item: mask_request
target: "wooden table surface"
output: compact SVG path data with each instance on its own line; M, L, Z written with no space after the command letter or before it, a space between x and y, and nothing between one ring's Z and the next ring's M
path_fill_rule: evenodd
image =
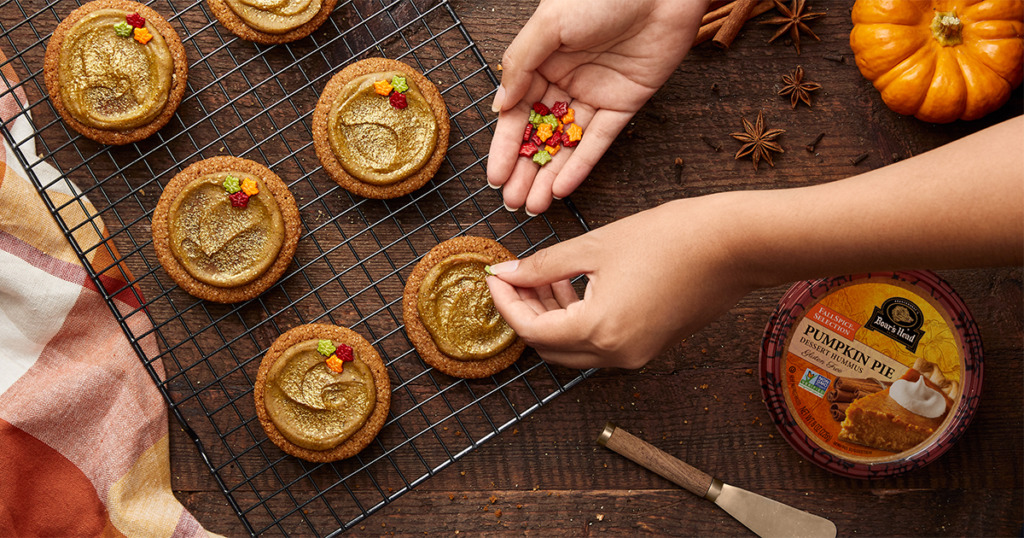
M984 344L984 388L978 413L965 435L949 452L927 467L895 478L867 481L838 477L806 461L781 438L762 401L756 363L766 321L788 286L753 292L720 318L637 371L602 370L360 522L351 532L358 535L486 534L573 535L744 535L746 530L722 511L595 443L607 420L726 482L831 519L841 535L972 536L1020 536L1024 520L1024 399L1022 271L1020 267L939 272L962 297L979 325ZM1020 89L1008 105L981 121L934 125L892 113L857 70L848 43L850 1L812 0L813 8L828 15L810 24L822 41L804 40L800 56L782 39L767 45L775 27L749 23L727 51L704 44L693 49L665 86L643 108L571 199L594 228L673 199L731 190L788 188L837 180L919 154L1022 112ZM172 484L176 495L204 526L214 532L237 536L246 532L190 439L172 417L170 427ZM535 8L536 2L450 1L487 63L496 69L502 53ZM753 120L761 110L769 127L787 130L780 140L787 152L755 172L749 160L732 159L739 145L728 134L742 129L741 118ZM813 106L791 109L788 99L777 96L782 76L799 66L824 89L813 94ZM826 133L812 153L804 148L820 133ZM9 11L1 15L8 24L18 15ZM298 526L290 532L308 535L309 529Z

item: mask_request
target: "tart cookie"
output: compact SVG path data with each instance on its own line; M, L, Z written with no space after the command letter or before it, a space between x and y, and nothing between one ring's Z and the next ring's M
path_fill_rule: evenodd
M365 448L376 436L384 425L389 411L391 388L386 366L371 344L352 330L342 327L324 324L307 324L288 330L273 343L261 361L254 388L255 405L259 421L271 441L288 454L313 462L330 462L353 456Z
M295 41L306 37L324 23L336 5L338 0L288 0L284 2L269 2L265 0L206 0L210 10L225 27L241 39L263 44L281 44Z
M70 127L84 136L104 144L123 145L144 139L163 127L174 114L184 95L187 79L187 61L184 49L177 33L156 11L142 4L126 0L95 0L76 9L57 26L47 46L44 63L45 83L55 109Z
M234 303L255 297L279 280L291 262L301 230L301 222L296 203L286 184L267 167L246 159L224 156L194 163L175 176L164 189L153 215L152 230L154 244L160 263L176 283L193 296L220 303Z
M429 181L438 170L446 154L450 129L448 112L442 97L434 85L420 73L402 62L381 58L370 58L351 64L332 77L320 97L313 115L313 138L317 156L331 178L348 191L367 198L388 199L411 193Z
M494 308L493 300L485 282L484 266L515 259L514 255L496 241L480 237L457 237L441 243L430 250L414 268L405 285L403 297L403 316L406 332L421 357L427 364L448 375L461 378L480 378L490 376L512 365L524 351L525 343L507 325Z

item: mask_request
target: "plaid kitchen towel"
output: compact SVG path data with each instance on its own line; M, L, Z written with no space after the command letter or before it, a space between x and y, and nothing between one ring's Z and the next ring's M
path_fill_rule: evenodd
M19 164L13 149L6 143L0 158L0 536L206 536L206 532L172 495L170 480L168 414L162 397L92 281ZM0 52L0 121L21 144L16 148L29 163L37 160L30 121L22 104L27 101L10 66ZM58 206L76 197L72 187L51 167L41 162L33 168ZM91 205L75 203L60 211L70 227L81 221L99 222ZM83 250L102 243L106 231L100 226L81 226L74 236ZM112 246L90 249L89 264L98 271L110 268L117 256ZM125 287L127 269L109 270L101 281L105 288L115 290ZM119 308L139 307L135 293L122 293ZM132 316L135 334L147 333L145 316ZM148 356L156 356L156 342L149 336L140 343Z

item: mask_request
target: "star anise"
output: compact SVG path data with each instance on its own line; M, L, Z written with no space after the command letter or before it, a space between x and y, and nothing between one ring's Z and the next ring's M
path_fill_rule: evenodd
M810 92L816 91L821 89L821 85L814 82L803 82L804 72L802 66L798 66L792 74L788 75L783 75L782 79L785 84L777 94L781 96L789 96L791 101L792 108L795 108L800 101L804 102L807 106L811 106Z
M730 133L732 137L744 143L735 156L736 160L749 155L752 159L756 171L761 158L765 160L770 166L774 167L771 155L772 151L784 154L783 148L774 140L786 131L778 129L765 130L763 114L759 111L756 122L753 126L745 118L741 118L745 132Z
M774 0L777 10L783 15L762 21L762 24L774 24L781 25L777 32L769 40L769 44L788 31L796 51L800 55L800 33L805 32L819 42L819 37L807 26L805 22L824 16L824 12L805 13L806 5L806 0L792 0L792 8L788 8L779 0Z

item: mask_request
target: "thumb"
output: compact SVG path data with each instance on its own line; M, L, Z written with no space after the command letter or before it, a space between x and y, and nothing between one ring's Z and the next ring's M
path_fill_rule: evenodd
M541 250L529 257L497 264L487 267L490 273L507 283L520 288L534 288L569 279L589 272L593 262L587 257L586 236L580 236Z
M560 22L552 11L541 4L506 50L502 59L502 79L492 104L492 112L498 112L510 109L522 100L531 86L534 71L554 52L560 47L561 41L557 29Z

